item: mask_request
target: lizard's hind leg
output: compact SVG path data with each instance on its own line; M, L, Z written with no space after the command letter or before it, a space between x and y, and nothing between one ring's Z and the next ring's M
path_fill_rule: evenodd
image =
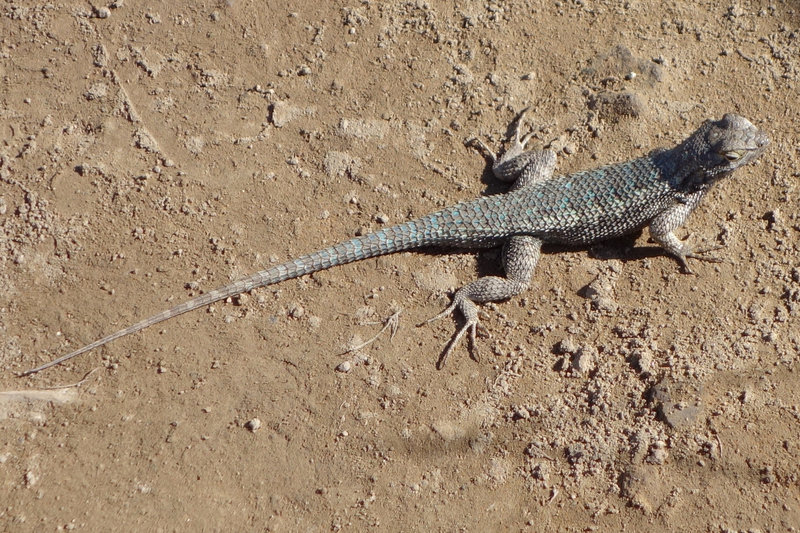
M477 361L476 333L479 322L477 302L484 302L504 300L520 294L528 289L532 275L539 258L542 241L536 237L523 235L511 237L506 241L503 252L503 264L507 277L486 276L467 284L456 292L450 305L445 310L422 324L426 324L452 314L457 308L466 320L447 345L437 364L437 368L442 368L450 354L465 334L469 333L472 357ZM485 151L492 164L493 173L500 180L513 183L510 189L512 191L549 179L552 175L556 160L555 153L550 150L536 150L526 151L525 146L533 134L520 135L521 124L527 108L518 115L513 131L512 145L498 158L488 146L475 137L467 143Z
M476 332L479 322L477 302L484 302L504 300L520 294L528 289L532 275L539 258L542 241L532 236L516 236L510 238L504 247L503 262L507 277L489 276L480 278L464 286L455 293L451 305L439 314L423 323L429 323L451 314L458 308L465 320L463 326L458 330L446 347L437 364L438 369L443 368L448 357L464 335L469 332L471 358L477 361Z

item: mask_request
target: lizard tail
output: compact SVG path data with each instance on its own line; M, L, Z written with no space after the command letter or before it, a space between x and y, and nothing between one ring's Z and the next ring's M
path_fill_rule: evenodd
M368 258L436 244L458 244L465 239L448 235L447 225L448 210L440 212L348 240L285 262L247 276L222 287L190 299L167 310L158 313L35 368L21 372L19 376L27 376L60 364L77 356L111 342L182 314L251 290L333 267Z

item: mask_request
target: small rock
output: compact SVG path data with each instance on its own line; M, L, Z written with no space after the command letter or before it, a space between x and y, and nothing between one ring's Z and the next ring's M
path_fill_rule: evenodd
M89 101L103 99L107 94L108 90L108 86L103 83L95 83L89 87L86 93L84 93L84 97Z
M247 429L252 432L255 432L261 428L262 424L262 422L257 418L253 418L245 423L244 426Z
M290 304L289 311L289 316L296 319L303 317L305 313L305 308L299 303L295 302Z
M555 348L555 352L558 354L574 354L578 351L579 347L575 343L575 341L571 338L565 338L558 343Z
M327 175L332 177L337 176L341 177L346 176L353 176L358 174L362 164L360 159L353 156L346 152L330 151L325 156L323 163L324 169Z
M608 314L612 314L617 312L619 305L615 299L615 287L618 276L613 263L609 261L609 266L608 270L603 272L593 281L582 290L581 294L590 300L592 309Z
M275 127L280 128L286 125L294 119L309 113L310 111L290 104L284 101L278 101L273 104L271 108L271 115L270 120Z
M675 381L666 378L654 385L649 394L650 401L654 403L659 417L669 425L674 428L690 425L695 422L702 412L701 395L701 387Z
M648 455L645 460L648 463L657 465L661 465L665 463L669 455L665 441L656 441L651 447Z
M525 420L529 419L531 415L527 408L523 406L517 406L513 409L512 418L514 420Z
M352 367L352 363L349 361L344 361L337 365L335 369L338 372L344 373L348 373L351 371Z
M389 133L388 124L384 121L373 119L349 119L341 118L338 127L341 134L347 137L359 139L366 139L370 138L377 139L382 139Z
M588 372L594 369L597 353L596 349L589 347L580 347L573 357L571 363L573 370L582 373Z
M776 209L766 212L763 218L768 222L767 230L772 232L780 230L784 225L784 219L781 211L778 207Z
M643 350L635 353L632 358L632 361L636 370L643 374L649 374L650 370L653 366L653 358L652 353L648 350Z
M622 117L638 117L642 115L646 109L646 105L643 99L638 95L628 91L616 93L610 92L602 92L590 98L588 105L591 110L597 111L601 118L608 120L616 120Z
M431 426L431 429L443 439L444 441L449 442L457 441L463 438L465 434L465 429L458 424L449 420L436 420Z
M573 465L577 464L583 459L585 455L585 451L583 445L580 443L573 443L567 447L565 451L568 462Z

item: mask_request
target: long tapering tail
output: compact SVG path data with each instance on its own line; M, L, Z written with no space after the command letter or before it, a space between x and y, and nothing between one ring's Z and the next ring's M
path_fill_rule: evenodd
M461 217L460 208L472 205L474 201L458 205L424 217L339 243L268 268L196 297L104 337L56 359L20 374L22 376L33 374L54 366L120 338L134 333L182 314L241 293L333 267L372 257L433 245L480 243L492 239L486 232L486 228L474 228L475 236L467 235L462 228L454 235L453 217Z

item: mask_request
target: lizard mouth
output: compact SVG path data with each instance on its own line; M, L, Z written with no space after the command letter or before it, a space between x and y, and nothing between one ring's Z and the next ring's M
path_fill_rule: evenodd
M760 130L754 128L754 132L747 141L745 151L745 156L737 167L746 162L756 159L765 151L770 142L770 140L766 133Z

